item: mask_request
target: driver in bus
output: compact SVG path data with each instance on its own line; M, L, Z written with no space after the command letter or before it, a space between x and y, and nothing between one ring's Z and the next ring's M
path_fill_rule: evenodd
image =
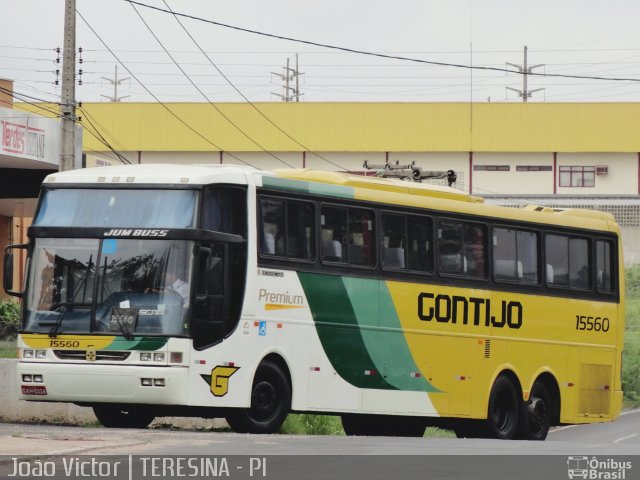
M172 291L176 293L181 297L183 302L183 306L188 306L189 298L189 290L190 292L189 284L178 276L175 271L169 270L166 275L165 290Z

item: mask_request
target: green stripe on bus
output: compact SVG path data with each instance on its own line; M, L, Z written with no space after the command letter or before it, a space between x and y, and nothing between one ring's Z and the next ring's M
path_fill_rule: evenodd
M336 372L346 381L359 388L382 389L397 389L383 378L375 363L370 356L362 336L351 301L341 277L330 275L323 275L299 272L299 277L310 307L321 344L328 358Z
M354 189L351 187L336 185L325 184L317 182L311 182L287 179L277 177L263 176L262 181L263 186L279 190L330 196L334 197L352 199L354 198Z
M362 337L369 354L376 365L376 369L380 372L388 383L400 390L413 391L431 392L439 391L427 381L419 370L414 360L402 330L399 318L385 282L379 280L350 277L342 277L361 330Z
M164 347L167 343L167 338L159 337L134 337L133 339L129 340L124 337L119 336L114 339L112 343L102 350L137 350L154 351Z

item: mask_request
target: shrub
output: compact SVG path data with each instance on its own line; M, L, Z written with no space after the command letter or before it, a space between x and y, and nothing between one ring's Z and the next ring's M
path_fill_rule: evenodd
M0 339L13 339L17 334L19 328L20 310L19 304L8 301L0 301Z
M290 414L285 422L280 429L280 433L287 434L320 435L344 435L340 417L336 416L304 414Z

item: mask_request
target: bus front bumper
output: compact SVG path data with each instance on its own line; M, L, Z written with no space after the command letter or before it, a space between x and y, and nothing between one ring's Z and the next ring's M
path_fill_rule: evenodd
M92 364L63 364L18 362L17 371L18 398L30 401L89 403L155 404L160 405L188 405L188 367L157 367Z

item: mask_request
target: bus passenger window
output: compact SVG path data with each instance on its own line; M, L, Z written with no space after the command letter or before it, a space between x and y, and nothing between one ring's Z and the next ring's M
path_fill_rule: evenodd
M504 281L531 284L536 284L538 280L537 265L537 234L533 232L522 231L513 229L501 228L493 228L493 265L494 279L497 281Z
M486 273L485 258L487 258L486 251L486 227L480 224L444 221L440 223L438 232L439 266L440 273L462 275L468 277L486 278Z
M284 201L262 198L260 200L260 253L264 255L270 255L285 256L284 204Z
M382 227L382 264L384 268L395 269L405 269L405 254L407 241L406 236L406 217L402 215L383 214L381 217Z
M601 293L609 293L613 292L612 277L612 270L611 243L610 241L596 240L596 270L597 290Z
M549 285L565 286L569 286L568 277L569 264L568 245L568 237L557 235L546 235L545 240L545 251L546 258L545 262L546 280Z
M463 250L463 229L461 223L445 222L440 222L438 233L439 272L446 274L463 274L465 270Z
M347 210L347 208L323 207L321 217L322 239L322 260L332 262L346 262Z
M313 204L304 202L288 201L287 204L287 257L301 259L313 259L315 250L313 230L315 221Z
M349 209L349 227L348 250L348 261L350 264L370 266L374 264L374 254L373 242L374 238L373 219L373 212L367 210L353 209Z
M431 272L433 269L432 238L432 223L430 218L410 215L408 218L408 269L414 271Z
M465 271L466 275L475 277L486 278L486 227L479 224L464 223L464 249Z
M589 249L587 239L571 238L569 242L569 273L570 287L578 289L590 289Z
M517 231L517 243L518 277L522 283L538 284L538 234L534 232Z

